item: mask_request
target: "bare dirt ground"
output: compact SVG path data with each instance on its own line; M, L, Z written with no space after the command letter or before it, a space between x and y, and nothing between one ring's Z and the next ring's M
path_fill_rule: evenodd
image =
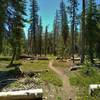
M76 100L76 92L75 87L71 86L69 81L69 77L62 71L57 68L56 68L51 64L53 64L53 60L52 60L49 62L49 66L48 67L52 70L57 74L58 74L58 75L61 79L63 81L63 85L62 89L63 87L63 92L66 96L66 99L64 100Z

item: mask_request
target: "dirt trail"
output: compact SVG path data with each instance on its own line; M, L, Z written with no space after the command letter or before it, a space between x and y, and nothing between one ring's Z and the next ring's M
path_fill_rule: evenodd
M75 97L76 94L75 91L74 87L71 86L69 81L69 77L63 73L63 72L58 69L54 67L53 67L52 63L53 65L53 61L52 59L49 63L49 68L55 72L55 73L59 75L59 76L63 82L63 89L65 94L66 92L66 96L69 98L66 100L76 100Z

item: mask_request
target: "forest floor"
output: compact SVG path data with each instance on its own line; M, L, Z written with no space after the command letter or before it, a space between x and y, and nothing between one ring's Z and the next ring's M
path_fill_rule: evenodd
M42 73L39 73L31 77L30 77L26 75L25 77L17 78L15 74L16 72L14 67L10 68L7 68L7 64L8 65L10 61L11 60L5 57L3 59L1 56L0 67L0 91L12 91L28 89L37 88L42 88L44 92L44 100L67 100L71 99L74 100L76 94L75 93L75 89L70 85L69 78L64 71L67 67L67 64L65 63L61 63L63 64L58 63L58 64L60 67L60 69L52 64L54 59L53 57L49 57L49 60L26 60L14 61L14 63L15 65L21 63L20 67L24 73L29 74L33 73L32 72L44 70L43 71ZM47 72L45 71L46 69L47 71Z
M90 71L90 76L85 75L85 74L83 73L89 69L86 67L82 67L86 69L82 69L74 71L70 71L69 69L75 65L70 61L64 60L66 61L56 60L55 61L55 57L49 57L49 60L25 60L15 61L14 63L15 65L21 63L20 67L24 73L26 73L27 74L23 77L21 77L17 78L15 72L16 74L16 71L14 67L10 68L7 68L8 63L9 65L10 59L6 57L4 58L1 57L0 60L0 91L12 91L29 89L42 88L44 92L44 96L43 94L44 99L42 100L100 100L98 99L92 99L88 98L88 87L90 83L97 84L95 83L100 83L100 72L99 68L94 68L93 66L91 70L91 67L89 68L91 72ZM33 73L37 71L44 71L42 72L37 73L34 75ZM33 74L33 76L31 77L29 76ZM83 98L85 97L86 99ZM8 81L10 82L7 82Z

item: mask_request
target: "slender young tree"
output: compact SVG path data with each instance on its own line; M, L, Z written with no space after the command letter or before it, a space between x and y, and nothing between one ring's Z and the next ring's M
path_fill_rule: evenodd
M31 54L32 54L32 34L31 25L28 30L28 55Z
M43 29L42 24L42 20L40 16L39 28L39 39L38 37L39 41L38 40L39 44L39 54L41 57L42 51L42 31Z
M48 37L47 48L47 53L49 54L53 54L53 44L54 46L53 41L53 33L51 32L48 33Z
M59 27L60 29L59 24L59 18L58 11L56 11L56 15L54 19L54 24L53 29L54 27L53 34L53 45L54 43L53 48L53 52L56 57L57 54L57 45L58 43L57 44L58 40L59 30L60 32Z
M54 39L53 37L54 45L53 47L54 51L54 55L56 55L56 19L54 19L54 27L53 25L54 29Z
M48 49L48 26L46 26L45 31L45 56L46 56L48 52L47 53Z

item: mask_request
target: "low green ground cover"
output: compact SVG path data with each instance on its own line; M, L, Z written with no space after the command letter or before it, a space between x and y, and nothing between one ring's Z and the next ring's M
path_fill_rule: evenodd
M26 71L30 71L35 70L33 71L38 70L43 70L48 69L48 61L46 60L32 60L34 61L30 60L32 61L27 61L23 62L22 60L22 64L21 67L24 72Z
M55 67L67 68L68 66L66 62L65 62L54 60L53 65Z
M92 84L100 84L100 69L92 66L91 64L85 64L82 69L78 70L80 71L72 72L70 76L70 81L71 85L73 85L79 87L79 93L78 94L79 100L99 100L98 96L94 96L94 97L89 96L88 89L89 91L89 85ZM99 93L100 95L100 90L98 94L100 97Z

